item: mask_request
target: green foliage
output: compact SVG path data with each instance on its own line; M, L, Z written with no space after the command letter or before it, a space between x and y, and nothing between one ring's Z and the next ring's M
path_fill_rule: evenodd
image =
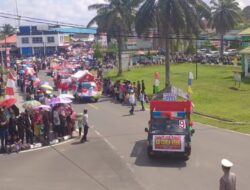
M240 70L240 67L233 67L202 65L198 65L198 80L193 81L192 89L193 91L192 100L195 106L194 111L230 120L241 122L250 122L249 112L250 114L250 101L249 97L250 85L250 80L243 80L239 89L234 87L233 76L233 71ZM161 77L160 82L160 88L164 89L164 66L151 66L147 67L135 68L128 72L125 72L122 77L116 77L115 73L108 73L112 80L122 79L120 80L127 79L133 81L140 79L145 81L146 89L146 93L151 96L153 87L152 88L153 77L155 72L160 72ZM188 72L193 72L195 76L195 64L173 64L171 67L171 77L174 82L173 85L183 90L187 90L187 86ZM206 123L225 128L236 130L237 126L233 127L232 125L220 124L219 122L213 123L214 120L206 120ZM239 131L250 132L250 125L238 127ZM205 121L204 119L197 116L195 116L196 121Z
M3 38L6 36L12 35L16 32L15 28L14 28L9 24L5 24L0 32L0 36Z
M166 51L165 56L166 57L165 62L166 71L165 76L165 84L167 88L171 85L170 80L170 50L170 43L169 36L173 34L180 35L198 35L200 31L201 27L201 18L203 17L207 18L210 14L210 10L208 6L201 0L195 0L197 1L189 0L145 0L145 1L137 13L136 22L136 30L138 34L147 33L150 28L157 28L158 34L164 41Z
M106 51L106 52L116 54L118 53L118 50L117 43L111 42L108 44L108 47Z

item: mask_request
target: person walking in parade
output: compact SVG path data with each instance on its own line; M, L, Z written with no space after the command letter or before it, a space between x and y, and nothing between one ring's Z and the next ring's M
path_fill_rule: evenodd
M138 90L137 98L140 99L141 85L139 79L137 82L137 92Z
M221 161L222 169L224 173L224 174L220 179L220 186L219 190L236 190L236 175L234 173L230 172L230 170L233 165L233 163L226 159L222 159Z
M82 121L84 130L84 134L80 141L82 143L86 142L87 140L87 136L89 127L88 118L88 113L87 109L85 109L84 108L83 115Z

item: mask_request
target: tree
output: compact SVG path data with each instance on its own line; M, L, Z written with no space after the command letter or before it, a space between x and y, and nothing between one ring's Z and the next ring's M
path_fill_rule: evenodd
M15 28L14 28L9 24L5 24L4 26L3 24L2 30L0 32L1 37L5 38L6 37L12 35L16 32Z
M159 38L165 43L165 87L168 92L171 86L170 79L170 38L173 36L177 37L180 35L193 35L191 34L198 35L201 28L201 18L205 17L208 18L210 14L210 10L207 4L206 4L201 0L145 0L145 1L138 11L136 19L136 30L138 34L146 33L148 29L153 28L157 28Z
M250 22L250 6L246 6L242 11L242 16L245 22L248 23Z
M94 58L97 58L95 59L99 60L103 58L103 53L101 48L102 48L100 44L98 43L94 45L94 56L93 54Z
M216 29L216 33L220 35L220 57L223 58L224 46L223 36L230 30L235 28L242 19L240 15L240 10L238 2L234 0L213 0L210 2L212 5L211 9L212 11L212 15L210 20L209 21L209 25L214 29Z
M136 13L136 9L140 4L143 0L107 0L108 3L99 4L95 4L88 6L89 10L97 10L97 15L88 23L88 27L96 23L98 26L98 32L103 32L107 33L108 36L112 36L117 40L118 46L118 75L122 75L122 62L121 57L123 45L124 40L126 39L125 36L132 32L132 28L134 21L134 20Z

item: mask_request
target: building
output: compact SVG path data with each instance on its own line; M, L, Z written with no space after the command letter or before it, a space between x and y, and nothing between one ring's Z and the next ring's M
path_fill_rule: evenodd
M96 33L96 28L63 28L56 26L49 26L43 25L41 26L22 26L19 28L19 32L17 34L17 47L19 50L20 55L24 56L22 57L27 57L35 55L37 56L50 55L63 50L71 45L71 37L74 37L74 35L85 35L84 37L91 40Z
M16 57L18 53L17 51L16 44L16 35L14 34L15 35L6 36L4 39L0 40L0 60L1 64L5 63L5 65L6 67L8 62L9 64L11 57Z
M22 57L27 57L31 56L36 55L36 56L51 55L58 51L59 49L64 47L69 44L69 36L68 34L60 33L56 31L50 31L48 26L20 26L19 31L17 34L17 41L16 43L19 50L20 55L24 56Z

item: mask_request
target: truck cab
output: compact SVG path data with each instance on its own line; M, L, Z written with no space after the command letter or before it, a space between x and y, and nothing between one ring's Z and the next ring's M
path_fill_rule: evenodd
M147 155L151 158L157 155L159 156L163 155L180 157L188 160L191 153L191 137L194 132L192 128L192 124L190 121L191 106L191 102L176 102L154 101L150 101L150 107L151 111L150 116L149 127L144 129L148 133L147 140Z

